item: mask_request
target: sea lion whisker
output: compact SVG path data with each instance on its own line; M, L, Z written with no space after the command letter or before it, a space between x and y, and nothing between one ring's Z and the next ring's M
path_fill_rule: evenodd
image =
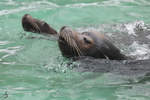
M67 41L65 33L64 34L60 32L59 31L58 36L63 38L63 39Z
M39 32L40 34L41 32L41 31L37 24L33 22L34 23L31 23L34 29L36 30L36 28Z
M37 24L35 24L39 32L40 34L41 32L41 30Z
M75 54L76 50L79 56L79 53L76 46L75 45L73 41L74 40L70 40L70 42L72 46L74 52Z
M72 43L78 54L80 56L82 53L74 39L72 39Z
M73 44L79 56L81 56L82 52L81 51L77 45L75 41L73 41Z
M76 46L76 47L78 51L78 55L81 56L82 54L81 50L77 47L79 46Z
M72 40L70 36L68 35L70 34L67 34L68 38L68 41L71 47L72 44Z
M73 43L73 38L72 40L70 34L72 33L68 34L66 31L63 35L62 33L61 35L70 46L72 47L74 53L75 51L79 54L77 55L80 55L80 50L78 50L77 46L76 46L74 41Z
M70 46L72 46L72 40L69 35L69 34L66 33L66 35L67 41Z
M74 52L76 51L78 55L80 55L79 51L75 44L74 43L73 41L72 46L75 51Z
M69 34L66 34L66 36L68 39L68 44L72 47L74 52L76 51L78 54L79 56L80 54L80 53L77 47L77 46L74 41L71 37L70 34L73 34L71 33Z
M71 33L67 34L66 34L68 38L68 41L69 45L73 47L73 50L75 52L74 50L76 50L79 56L80 54L80 53L75 42L74 41L71 37L70 34L73 34Z
M81 50L75 41L75 44L77 47L81 55L83 54Z
M77 45L78 50L81 56L83 54L79 47Z
M70 40L70 34L66 32L65 33L65 34L69 43Z
M66 31L63 35L67 42L68 40L67 37L68 39L67 33Z
M76 50L78 54L78 56L81 56L80 50L76 47Z
M74 47L72 47L72 49L75 55L76 51L76 48Z
M70 38L68 34L66 32L65 36L66 34L65 38L66 37L68 43L71 44L70 42Z
M31 20L30 24L33 26L34 29L36 27L35 23Z

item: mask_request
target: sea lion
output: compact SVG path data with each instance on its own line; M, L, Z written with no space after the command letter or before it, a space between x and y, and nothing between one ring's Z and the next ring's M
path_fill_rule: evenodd
M58 42L60 50L61 50L63 56L68 57L88 56L96 58L101 58L115 60L123 60L127 59L127 57L121 53L119 49L108 40L106 36L97 32L91 31L79 33L78 32L74 30L69 27L67 27L65 26L60 29Z
M62 55L68 58L84 56L88 56L96 58L110 59L113 60L123 60L127 59L127 57L121 53L119 49L108 40L107 37L102 34L93 31L85 32L80 33L70 28L71 27L64 26L61 28L59 33L57 33L57 31L48 25L46 22L38 20L39 19L31 18L33 17L28 14L25 14L22 19L22 25L25 31L27 31L37 33L42 33L56 35L58 38L58 44L61 51Z
M46 34L44 35L51 34L56 35L57 33L57 31L50 27L52 26L49 25L44 21L39 20L34 18L30 15L29 14L25 14L22 18L22 26L24 30L30 32L37 33Z

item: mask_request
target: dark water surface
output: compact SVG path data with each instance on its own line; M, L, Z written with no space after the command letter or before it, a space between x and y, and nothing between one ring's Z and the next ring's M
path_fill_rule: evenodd
M146 59L150 58L150 0L1 0L0 3L0 100L150 100L150 76L149 72L150 61ZM68 65L71 61L62 57L56 41L51 38L49 38L27 32L24 32L21 26L21 17L27 13L31 14L34 17L44 20L47 22L58 31L64 25L69 26L79 31L96 30L103 33L111 38L113 43L120 48L123 53L133 57L137 60L144 60L142 61L133 61L129 62L124 61L120 62L116 61L111 61L92 59L84 59ZM73 70L69 69L75 66L80 67ZM30 38L33 36L37 38L32 39ZM93 72L92 68L97 70ZM96 71L102 69L102 71ZM88 72L85 70L88 69Z

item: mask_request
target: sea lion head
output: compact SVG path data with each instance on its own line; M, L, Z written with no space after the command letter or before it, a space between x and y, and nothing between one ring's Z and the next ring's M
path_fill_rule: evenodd
M86 32L80 33L70 28L70 27L65 26L60 29L58 42L60 50L61 50L63 56L68 57L88 56L96 58L102 58L106 59L107 58L109 59L122 60L127 58L122 54L121 54L119 49L112 44L104 35L97 32L92 31L90 32Z
M94 49L94 41L90 36L83 34L81 34L74 30L69 27L65 26L61 28L59 34L59 39L58 41L60 49L62 53L62 55L66 56L67 57L71 57L86 56L90 56L90 52L93 47Z
M25 14L22 18L22 25L24 30L29 32L40 33L56 34L58 33L52 28L44 21L39 20L34 18L30 15L29 14Z

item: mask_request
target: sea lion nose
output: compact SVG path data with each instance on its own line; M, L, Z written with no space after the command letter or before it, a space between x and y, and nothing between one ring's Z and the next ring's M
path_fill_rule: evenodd
M25 14L22 18L23 22L25 20L29 20L27 19L31 18L31 15L27 14Z

